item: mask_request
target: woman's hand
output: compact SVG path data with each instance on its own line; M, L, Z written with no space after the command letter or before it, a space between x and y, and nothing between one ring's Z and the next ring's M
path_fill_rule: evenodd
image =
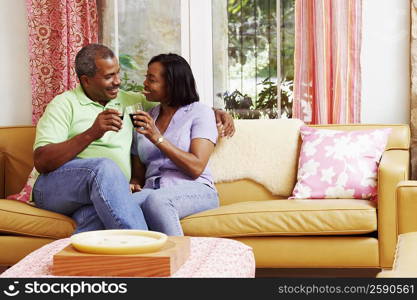
M140 126L135 128L136 132L137 132L143 135L147 138L153 143L155 144L157 142L158 138L162 136L159 130L156 126L154 121L150 115L146 112L142 111L138 111L134 117L134 122L135 126Z

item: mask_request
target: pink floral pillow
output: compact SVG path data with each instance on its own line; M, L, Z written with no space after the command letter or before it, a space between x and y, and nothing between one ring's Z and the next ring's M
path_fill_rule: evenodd
M342 131L312 128L303 125L300 129L303 142L301 148L297 181L290 199L341 198L368 199L375 200L377 193L377 170L380 159L385 149L391 128L381 129L353 131Z
M24 187L23 188L18 194L15 194L7 196L7 199L16 200L17 200L28 203L28 204L35 205L33 204L31 194L32 196L32 191L34 184L36 180L39 175L35 168L33 168Z

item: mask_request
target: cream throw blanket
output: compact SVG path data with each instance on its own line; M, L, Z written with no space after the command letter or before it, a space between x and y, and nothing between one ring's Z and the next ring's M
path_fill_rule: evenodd
M272 120L235 120L236 134L230 139L220 138L214 152L210 159L210 168L212 172L216 183L232 181L240 179L251 179L263 185L275 195L288 196L291 194L295 183L297 173L299 138L299 129L303 124L302 120L294 119L276 119Z

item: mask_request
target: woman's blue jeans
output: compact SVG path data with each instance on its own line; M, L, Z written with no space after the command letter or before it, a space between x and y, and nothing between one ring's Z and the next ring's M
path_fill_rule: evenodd
M132 198L128 181L116 163L106 158L88 158L86 159L73 159L52 172L40 175L34 184L33 195L37 207L67 215L73 218L77 224L76 233L86 231L106 229L138 229L147 230L147 225L139 205Z
M162 232L171 236L183 236L183 231L180 223L180 219L192 214L218 207L219 203L218 195L216 191L210 187L204 184L196 182L187 183L154 189L144 189L139 192L133 193L133 197L142 209L144 215L148 226L150 230Z

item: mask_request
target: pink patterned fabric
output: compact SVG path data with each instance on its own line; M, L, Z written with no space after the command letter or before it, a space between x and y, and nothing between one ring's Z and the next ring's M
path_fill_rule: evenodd
M36 124L43 113L46 106L55 96L63 92L76 86L77 80L74 65L75 57L77 53L84 45L97 42L98 38L98 22L97 15L96 0L27 0L26 3L28 15L29 37L29 56L31 73L32 99L33 110L32 115L32 123Z
M184 277L188 278L195 277L203 278L216 277L231 277L236 278L255 277L255 259L251 248L240 242L228 239L220 238L210 238L190 237L191 246L190 257L171 277ZM40 248L31 253L16 264L1 274L1 278L10 277L53 277L52 270L53 256L64 248L70 243L70 238L55 241Z
M378 164L386 145L391 128L370 130L348 131L342 131L312 128L307 126L302 126L300 130L303 141L299 159L299 166L296 185L290 198L305 199L341 198L370 199L374 200L377 194L377 174Z
M318 124L360 123L361 79L360 63L361 37L362 0L297 0L295 7L295 43L294 66L294 88L293 117L303 120L305 123Z
M35 168L33 168L23 189L17 194L10 195L5 198L7 199L16 200L28 203L32 205L34 205L35 204L31 201L32 199L31 195L32 193L33 187L36 180L39 175Z

